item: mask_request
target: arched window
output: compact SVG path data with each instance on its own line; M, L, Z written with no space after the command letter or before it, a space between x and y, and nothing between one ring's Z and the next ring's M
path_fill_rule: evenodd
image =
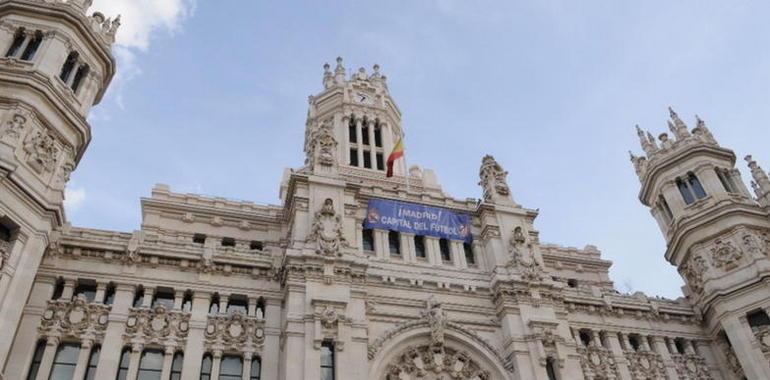
M321 349L321 361L320 365L321 373L320 380L335 380L335 360L334 343L327 341L323 341Z
M79 53L74 51L70 52L67 58L62 66L61 71L59 77L63 82L67 83L78 61Z
M450 262L452 261L449 244L449 241L446 239L443 238L439 240L439 247L442 260L442 261L446 262Z
M220 366L219 379L222 380L242 380L243 362L240 356L227 355L222 357Z
M96 375L97 366L101 349L101 345L96 345L92 347L92 348L90 353L85 375L83 380L96 380L95 374Z
M258 318L264 319L266 314L264 313L266 312L265 307L265 301L263 297L259 297L257 300L256 309L256 313Z
M27 375L27 380L35 380L37 376L42 360L43 356L46 346L46 340L40 340L37 344L33 355L32 362Z
M51 299L53 300L57 300L61 298L63 294L64 288L64 282L63 278L59 277L56 281Z
M177 352L174 356L172 362L170 380L180 380L183 366L183 353Z
M5 57L15 57L26 38L26 33L24 28L18 28L14 34L14 38L11 45L7 51Z
M666 200L662 194L660 195L659 196L658 205L663 214L666 223L671 223L673 220L673 214Z
M393 231L389 231L388 233L389 251L391 255L401 255L400 239L399 234L398 232Z
M152 307L160 306L164 306L168 310L173 309L175 301L175 296L174 289L166 287L158 287L153 294Z
M86 64L82 64L78 69L73 80L71 85L71 89L75 92L77 92L83 79L87 76L90 70L89 66Z
M373 230L371 229L363 229L362 232L362 249L367 252L373 252L374 250L374 241Z
M28 43L26 48L19 59L23 60L32 60L34 57L43 39L43 35L41 31L36 31L33 35Z
M219 303L220 301L218 293L215 293L211 298L210 302L209 313L210 314L218 314L219 312Z
M144 293L144 289L140 284L135 290L133 303L133 307L136 308L140 307L143 305Z
M182 310L188 312L190 312L192 308L192 293L189 289L184 293L182 305Z
M251 363L250 376L250 380L260 380L261 378L261 358L259 357L254 357Z
M153 380L160 379L164 359L164 355L163 351L155 349L147 349L142 352L139 367L137 380Z
M124 347L121 353L118 372L116 378L118 380L126 380L128 373L129 369L131 349L128 347Z
M426 258L425 242L424 237L425 236L419 235L415 235L414 238L415 250L415 254L417 258Z
M115 295L115 291L116 291L114 283L110 282L107 286L105 290L104 299L102 300L105 305L111 305L114 303Z
M74 290L73 299L74 300L81 297L90 303L95 300L96 290L97 286L95 281L91 280L82 279L78 279L77 284Z
M628 336L628 340L630 345L630 349L634 351L639 351L640 345L639 337L633 334Z
M700 199L706 197L706 193L697 177L693 172L689 172L685 178L676 178L676 184L686 204L692 204L696 199Z
M688 176L688 181L695 194L696 198L700 199L706 197L706 194L699 180L695 174L689 171Z
M233 294L228 298L227 313L229 314L233 314L240 311L243 315L247 315L248 309L248 299L245 295Z
M470 243L464 242L463 245L463 249L466 262L468 266L476 266L476 261L472 246Z
M80 349L80 345L76 343L63 343L58 347L49 378L49 380L71 380L73 377Z
M207 353L203 356L203 357L201 365L200 378L200 380L210 380L211 378L212 364L212 358L211 354Z
M721 183L726 191L730 193L739 193L739 190L735 183L731 174L730 170L726 169L719 168L715 168L715 171Z
M551 357L547 357L546 360L546 368L548 379L549 380L556 380L558 379L556 374L555 363L554 365L555 360Z

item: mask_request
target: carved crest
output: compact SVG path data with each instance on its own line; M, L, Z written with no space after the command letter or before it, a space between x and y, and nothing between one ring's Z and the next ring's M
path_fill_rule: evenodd
M336 154L337 142L334 136L331 124L331 120L326 120L319 127L315 129L310 137L309 146L307 150L308 158L307 156L308 165L312 168L316 163L325 166L331 167L337 164Z
M342 248L347 247L347 242L343 235L343 228L341 218L336 213L332 199L327 198L320 210L316 212L309 238L316 243L316 253L327 256L342 256Z
M26 125L27 119L25 116L20 113L13 113L9 120L8 120L0 126L0 138L6 137L12 141L18 140L22 134Z
M742 256L742 252L738 249L729 241L716 240L715 245L711 250L712 254L712 261L714 266L726 270L732 269L733 267L737 266L739 260Z
M50 172L54 170L59 150L56 146L54 138L49 134L40 130L38 130L31 134L30 134L25 143L25 149L29 154L28 162L38 173L42 173L43 171Z

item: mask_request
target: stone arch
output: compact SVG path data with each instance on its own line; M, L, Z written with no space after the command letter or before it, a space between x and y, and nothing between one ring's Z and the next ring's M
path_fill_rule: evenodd
M511 366L506 366L499 354L480 338L472 339L467 331L461 331L451 327L444 332L445 342L440 348L447 359L452 358L449 367L457 360L471 365L465 368L477 367L484 371L484 376L478 378L482 380L500 380L515 379ZM436 347L431 341L431 328L426 324L420 324L407 329L402 329L394 336L388 336L375 351L370 350L374 355L370 359L370 368L368 378L375 380L388 380L388 372L391 366L402 361L405 356L414 356ZM458 364L456 368L447 368L443 373L449 374L453 370L457 370L464 365ZM425 367L435 367L429 364ZM465 378L461 376L456 379Z

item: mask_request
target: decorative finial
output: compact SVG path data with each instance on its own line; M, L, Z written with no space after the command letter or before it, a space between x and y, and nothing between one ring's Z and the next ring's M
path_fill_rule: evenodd
M330 65L327 63L326 62L323 66L325 74L326 73L330 73Z
M674 119L678 118L678 117L677 113L673 110L671 106L669 106L668 109L671 118Z
M336 66L335 70L335 74L338 74L343 73L344 75L345 69L342 63L343 63L343 59L341 57L337 57L336 60L337 65Z
M637 125L636 123L635 128L637 132L638 136L642 137L644 134L644 133L638 124Z
M375 73L379 73L380 67L379 65L375 63L373 66L373 70Z

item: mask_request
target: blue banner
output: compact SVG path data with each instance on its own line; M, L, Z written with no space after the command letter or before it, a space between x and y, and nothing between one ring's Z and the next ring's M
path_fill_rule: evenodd
M403 202L380 199L370 199L368 203L367 217L364 222L364 228L372 228L410 233L421 235L471 242L473 237L470 231L470 216L466 214L461 214L445 209Z

